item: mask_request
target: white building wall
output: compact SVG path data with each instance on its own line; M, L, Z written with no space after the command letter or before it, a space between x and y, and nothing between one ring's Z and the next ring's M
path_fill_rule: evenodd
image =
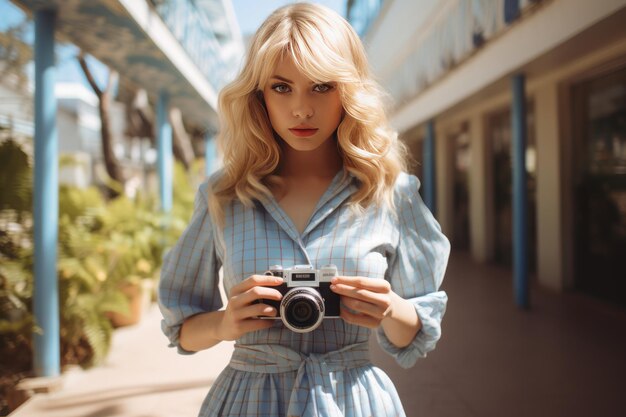
M28 92L22 92L13 87L10 82L6 82L0 83L0 124L4 126L11 126L16 133L30 137L34 136L33 113L33 108L31 94Z
M556 84L552 82L537 90L534 96L535 100L537 163L537 272L539 279L544 286L557 290L562 290L564 285L562 261L563 257L562 226L562 201L560 197L562 188L562 167L563 163L560 153L562 147L559 129L558 104L558 89Z
M598 1L576 0L553 0L546 3L539 11L514 24L500 36L489 42L459 66L450 71L439 81L398 109L391 117L392 125L400 131L404 131L435 116L515 72L525 65L563 43L599 21L615 13L626 5L626 0L606 0ZM397 30L392 27L384 28L394 34ZM410 2L394 2L394 4L403 5Z
M401 64L403 59L411 49L416 39L423 30L427 29L428 19L435 8L438 0L416 0L412 1L384 1L380 16L371 27L364 40L372 68L375 74L382 80L390 73Z
M77 120L76 115L63 108L59 108L57 114L57 129L59 141L59 152L64 153L82 150L82 141L79 126L77 126Z
M485 123L485 117L480 113L475 113L470 116L469 122L471 162L469 170L469 200L470 246L473 258L480 262L485 262L493 258L493 244L490 221L493 217L489 198L488 181L489 175L488 168L488 159Z

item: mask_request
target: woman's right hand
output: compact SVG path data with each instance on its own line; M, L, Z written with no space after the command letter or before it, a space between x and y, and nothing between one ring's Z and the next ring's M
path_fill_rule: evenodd
M260 316L276 316L276 309L266 304L254 302L259 299L281 300L282 294L277 290L269 287L279 285L283 283L282 278L268 275L252 275L233 287L230 292L230 296L227 306L223 313L218 332L220 340L235 340L247 333L268 328L274 324L274 320L265 320L257 318Z

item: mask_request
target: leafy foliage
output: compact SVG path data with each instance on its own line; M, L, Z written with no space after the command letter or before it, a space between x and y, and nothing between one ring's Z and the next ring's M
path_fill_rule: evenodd
M27 64L32 61L33 49L26 40L26 35L32 23L27 20L25 20L20 23L4 30L0 34L0 79L4 79L11 75L16 77L18 87L25 88L28 79L26 71Z
M58 274L62 365L75 364L87 367L100 363L106 358L110 345L113 327L107 316L109 312L128 313L129 303L123 289L124 285L158 277L164 251L175 242L191 216L195 189L183 168L177 165L174 171L175 206L171 215L160 214L155 196L141 195L134 200L121 196L107 202L96 187L81 189L62 185L59 190L59 213ZM16 143L10 141L0 143L0 186L2 190L0 201L0 395L8 379L11 383L32 369L31 333L38 330L32 313L33 271L32 215L31 211L32 177L29 159Z
M12 210L19 213L25 212L30 213L32 205L32 171L29 165L28 156L15 141L9 140L0 143L0 165L2 168L0 171L0 189L3 191L0 194L0 210Z

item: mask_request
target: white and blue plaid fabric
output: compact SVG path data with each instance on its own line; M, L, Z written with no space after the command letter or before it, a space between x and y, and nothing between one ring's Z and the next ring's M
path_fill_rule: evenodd
M434 348L441 335L441 322L447 303L447 294L440 290L451 246L419 195L419 180L405 173L399 176L394 191L396 211L371 205L363 214L355 214L345 203L357 189L357 179L343 170L336 176L319 202L304 232L300 234L290 219L272 198L249 209L236 201L228 205L220 240L210 218L207 206L206 183L199 188L193 219L177 244L165 257L159 289L159 303L164 317L162 327L172 346L187 354L178 344L180 328L185 319L195 314L221 309L222 303L218 287L218 270L222 267L225 292L250 275L263 273L272 265L290 266L308 263L317 268L327 264L337 265L339 275L368 277L388 280L396 293L413 303L423 327L410 345L401 349L392 345L380 328L376 333L380 346L395 358L402 367L409 367ZM405 416L402 406L393 384L384 372L369 362L367 344L371 330L345 323L340 319L325 319L320 327L309 333L293 333L277 320L272 328L247 334L237 340L231 361L212 386L200 411L200 416L300 416L315 417L338 416Z

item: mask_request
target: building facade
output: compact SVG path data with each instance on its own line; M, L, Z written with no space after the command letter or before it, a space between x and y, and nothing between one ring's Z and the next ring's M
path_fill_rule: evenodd
M577 290L626 306L626 34L626 0L542 0L474 0L416 1L386 0L364 37L374 72L395 100L390 119L416 159L415 172L422 177L427 158L423 151L429 128L433 130L435 175L436 215L455 248L469 251L478 262L495 262L513 268L514 226L516 220L513 188L516 152L513 143L516 131L525 132L523 159L525 167L525 229L528 243L524 261L531 276L542 287L558 291ZM514 127L514 84L521 79L523 88L523 130Z

